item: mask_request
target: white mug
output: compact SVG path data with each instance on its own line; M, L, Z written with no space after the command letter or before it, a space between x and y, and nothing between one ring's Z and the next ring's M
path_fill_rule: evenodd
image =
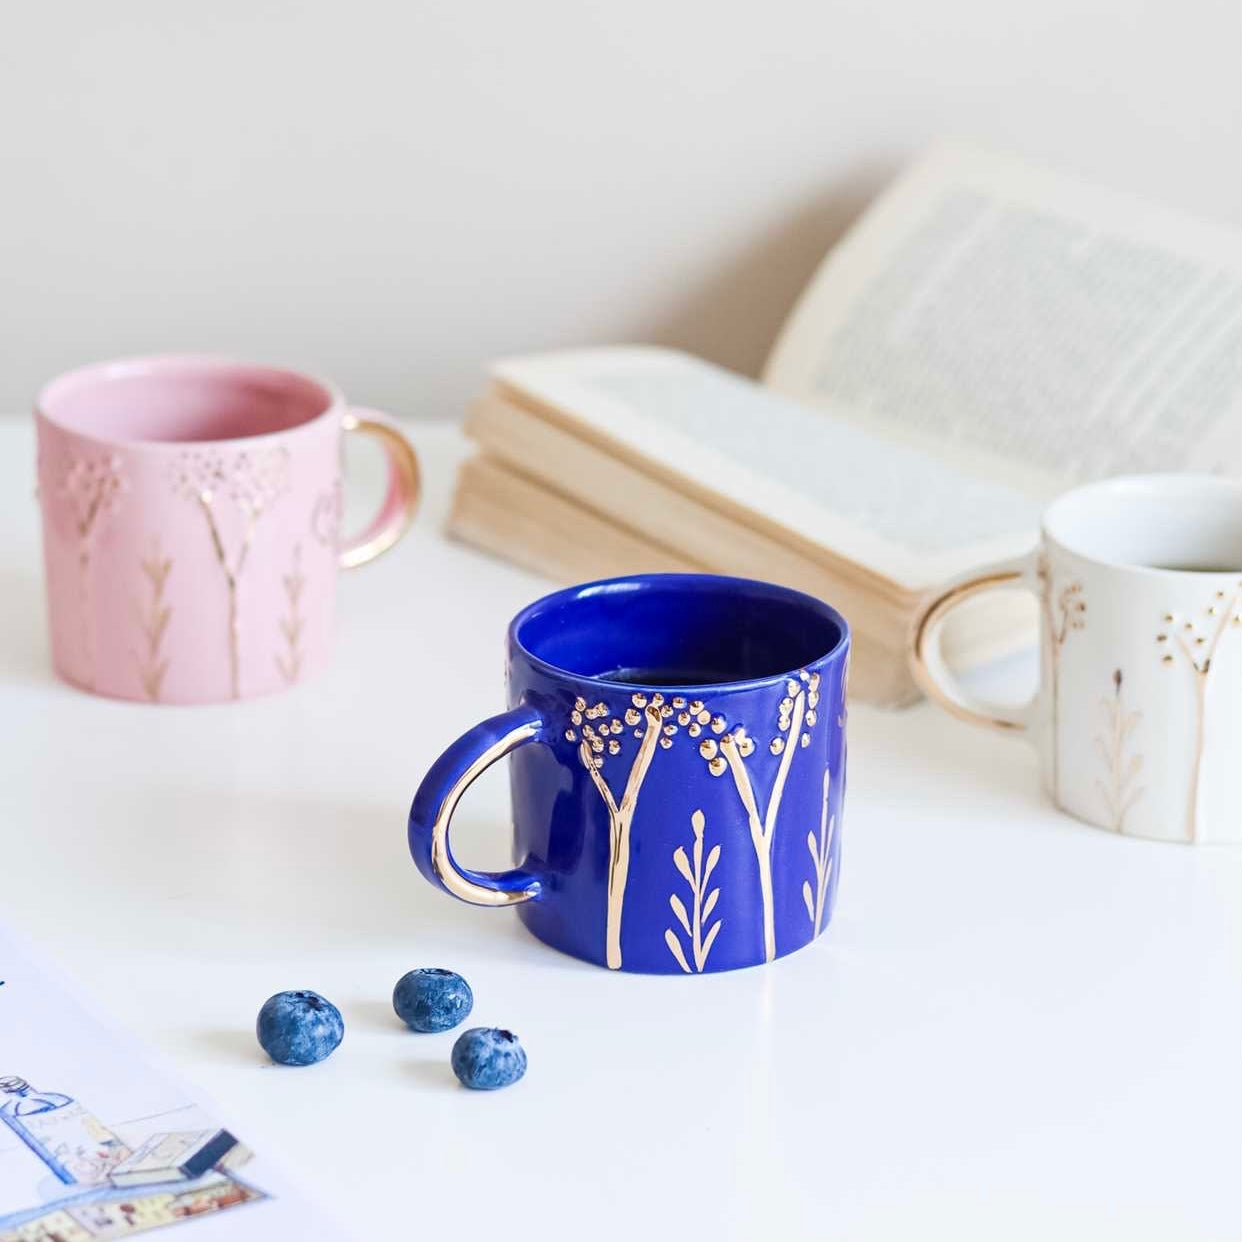
M991 567L952 586L922 609L911 634L913 676L927 695L960 718L1027 735L1039 750L1044 784L1056 805L1077 818L1120 833L1172 841L1242 841L1242 482L1209 476L1171 474L1113 479L1079 488L1058 498L1043 514L1041 546L1029 556ZM952 675L940 653L939 632L947 613L964 600L993 588L1023 586L1035 593L1041 604L1041 682L1031 703L1014 710L981 702Z

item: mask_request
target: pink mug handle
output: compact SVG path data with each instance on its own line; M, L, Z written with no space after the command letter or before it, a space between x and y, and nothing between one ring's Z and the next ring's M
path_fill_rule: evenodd
M360 533L342 543L339 553L340 568L353 568L374 559L397 543L410 526L418 505L421 490L418 460L414 450L400 430L397 423L387 415L371 409L354 407L345 414L342 425L345 432L356 432L375 437L385 452L388 464L388 479L385 497L376 516Z

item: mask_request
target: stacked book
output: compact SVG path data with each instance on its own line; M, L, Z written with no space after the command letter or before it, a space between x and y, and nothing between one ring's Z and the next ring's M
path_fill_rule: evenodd
M904 655L910 620L928 594L956 577L1020 555L1034 545L1041 503L1072 480L1143 469L1242 470L1242 375L1222 372L1238 339L1242 252L1237 238L969 148L943 147L921 160L878 201L826 260L790 318L758 384L675 350L620 347L543 354L498 362L466 425L478 451L462 468L448 529L457 537L563 582L650 571L708 571L769 579L827 598L849 618L856 636L851 691L866 701L896 705L916 698ZM971 602L946 632L946 658L960 667L991 659L1033 639L1036 611L1028 599L1001 596Z

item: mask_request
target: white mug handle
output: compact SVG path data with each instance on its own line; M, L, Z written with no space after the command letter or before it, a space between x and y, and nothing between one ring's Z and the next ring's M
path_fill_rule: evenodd
M971 693L949 667L943 656L941 640L944 621L953 610L968 599L992 590L1020 586L1039 596L1039 553L1030 553L1021 557L998 563L959 579L927 602L920 610L912 626L909 647L910 666L914 680L927 697L961 720L1007 732L1028 733L1036 716L1037 696L1017 707L990 703Z

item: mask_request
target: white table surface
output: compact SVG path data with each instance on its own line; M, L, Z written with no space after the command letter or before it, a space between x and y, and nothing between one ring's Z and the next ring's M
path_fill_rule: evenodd
M3 779L0 783L0 913L50 951L106 1006L218 1101L223 1119L252 1145L277 1154L364 1237L569 1240L963 1239L1224 1239L1242 1234L1242 851L1143 843L1088 828L1055 813L1037 792L1034 757L1022 744L959 724L925 706L899 715L854 708L840 906L824 939L769 968L693 979L615 975L558 955L528 938L512 913L468 908L429 888L408 860L404 833L409 799L426 765L462 729L502 707L502 639L507 618L546 584L438 536L459 443L447 428L414 428L430 490L415 533L393 553L342 581L341 644L331 673L284 696L214 709L151 708L87 697L55 681L46 658L30 431L23 420L0 427ZM488 1096L458 1089L447 1064L453 1036L416 1036L397 1024L388 999L397 976L418 964L455 967L475 986L475 1023L512 1026L529 1049L530 1072L517 1088ZM253 1040L254 1014L272 991L314 987L341 1005L347 1039L329 1062L297 1071L269 1065ZM494 770L466 796L454 832L459 853L477 866L508 866L506 779Z

